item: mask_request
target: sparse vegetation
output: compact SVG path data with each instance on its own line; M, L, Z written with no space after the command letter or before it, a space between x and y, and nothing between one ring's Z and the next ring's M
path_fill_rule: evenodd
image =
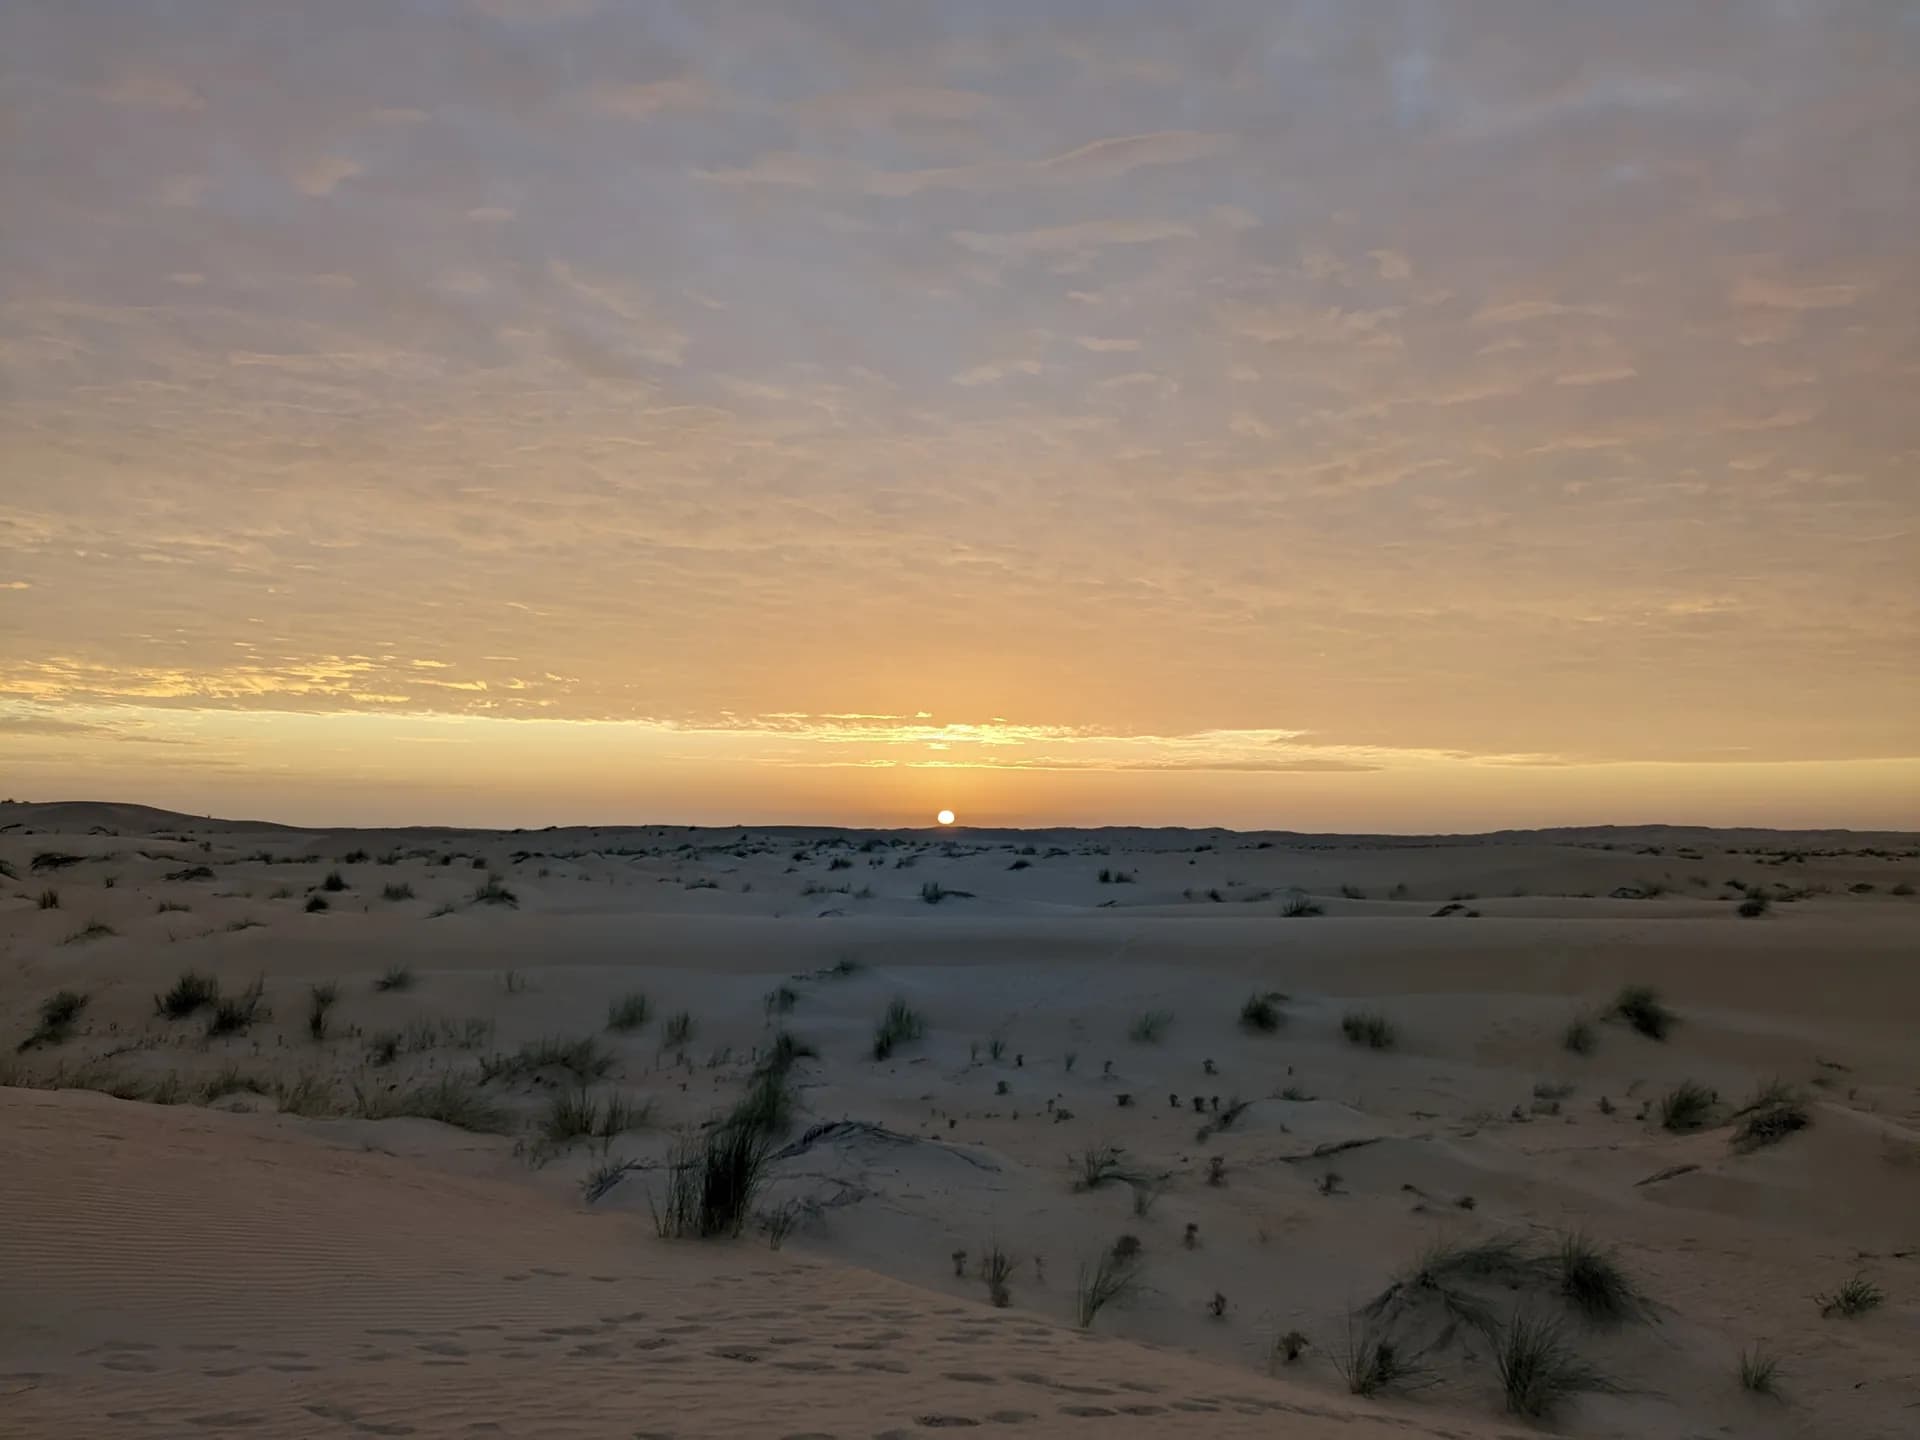
M382 899L389 902L397 902L415 899L415 893L410 883L404 882L384 884L382 891Z
M62 989L47 998L40 1006L38 1025L16 1049L20 1052L42 1046L58 1045L68 1039L79 1016L89 1003L90 997L84 992Z
M1781 1368L1778 1359L1766 1353L1757 1345L1741 1351L1738 1372L1741 1387L1751 1393L1777 1399Z
M1619 991L1610 1014L1630 1025L1639 1034L1658 1041L1664 1041L1677 1018L1663 1003L1657 990L1650 986L1630 985Z
M512 908L518 908L519 901L517 895L505 885L497 874L489 872L485 880L475 888L472 898L473 903L482 904L502 905Z
M112 927L98 920L91 920L79 930L65 937L63 944L76 944L99 938L111 937L118 934Z
M390 967L380 976L375 979L373 987L377 992L406 992L413 988L415 980L412 970L404 964L397 964Z
M372 1120L407 1117L431 1120L478 1133L508 1133L513 1126L508 1110L485 1095L479 1081L448 1072L432 1082L404 1089L371 1094L355 1086L355 1113L361 1118Z
M480 1079L482 1084L500 1080L516 1080L550 1069L565 1070L581 1085L605 1077L613 1067L614 1057L602 1049L596 1037L586 1036L571 1040L548 1036L524 1044L512 1055L497 1056L481 1060Z
M1325 910L1319 903L1303 893L1293 891L1282 904L1280 914L1286 918L1305 918L1322 916Z
M924 1034L925 1020L922 1014L911 1007L902 998L894 998L876 1028L871 1048L872 1058L877 1061L888 1060L898 1046L918 1040Z
M1386 1390L1404 1387L1424 1377L1424 1373L1395 1341L1370 1325L1357 1326L1351 1313L1347 1321L1346 1344L1332 1357L1350 1393L1368 1398Z
M996 1308L1007 1308L1011 1301L1009 1281L1018 1261L1003 1250L997 1241L992 1241L981 1258L979 1272L987 1288L991 1304Z
M264 977L260 977L244 991L234 996L221 996L216 999L206 1025L206 1034L209 1039L244 1032L257 1020L264 1018L262 1007L264 992Z
M1874 1310L1885 1302L1885 1294L1878 1286L1861 1275L1855 1275L1832 1292L1815 1297L1822 1316L1854 1318Z
M1660 1122L1663 1128L1674 1133L1688 1133L1699 1129L1706 1125L1718 1100L1717 1092L1688 1080L1683 1082L1665 1095L1660 1102Z
M1811 1112L1795 1091L1777 1081L1764 1087L1736 1115L1739 1121L1730 1141L1736 1150L1747 1152L1777 1143L1811 1125Z
M305 904L304 909L306 913L317 913L324 912L330 909L329 903L323 896L315 894L309 897Z
M42 890L37 897L37 908L42 911L60 908L60 897L57 889L49 887Z
M1110 1182L1126 1180L1131 1177L1123 1164L1124 1152L1120 1147L1110 1144L1091 1145L1083 1151L1070 1153L1068 1157L1069 1166L1075 1173L1072 1188L1077 1192L1090 1191Z
M329 1024L329 1013L338 1000L339 990L336 984L329 982L311 985L307 1025L310 1037L316 1043L326 1040Z
M652 1015L650 999L644 992L634 991L619 997L609 1003L606 1029L618 1032L627 1033L643 1028Z
M1765 915L1771 908L1770 896L1755 889L1746 895L1736 906L1736 913L1743 918L1757 918Z
M1550 1258L1558 1292L1581 1316L1595 1323L1617 1323L1646 1317L1647 1302L1611 1250L1601 1247L1577 1232L1565 1234L1556 1255Z
M1494 1362L1502 1383L1507 1411L1534 1419L1549 1419L1565 1402L1580 1393L1612 1391L1617 1388L1603 1373L1580 1357L1564 1337L1558 1321L1540 1320L1516 1314L1496 1337Z
M1277 1031L1285 1018L1277 1002L1279 997L1271 993L1265 994L1255 993L1247 998L1240 1010L1240 1022L1243 1027L1251 1031L1270 1033Z
M1164 1010L1153 1010L1136 1017L1128 1028L1128 1038L1135 1043L1160 1043L1173 1019L1172 1013Z
M201 1008L216 1003L219 993L218 982L214 979L189 970L181 973L168 991L155 997L155 1010L157 1015L172 1020L185 1018Z
M1110 1305L1123 1303L1137 1291L1139 1246L1136 1239L1130 1246L1125 1243L1133 1237L1123 1236L1119 1242L1105 1250L1092 1263L1083 1263L1079 1268L1076 1281L1076 1317L1081 1329L1090 1328L1100 1311Z
M320 888L326 892L335 893L343 891L349 888L348 883L337 869L329 872L323 880Z
M1563 1032L1562 1039L1563 1047L1570 1052L1584 1056L1592 1053L1596 1046L1597 1035L1594 1025L1584 1017L1569 1022Z
M662 1038L664 1048L674 1050L684 1047L693 1036L695 1028L695 1022L689 1011L680 1011L668 1017L664 1022Z
M1397 1041L1397 1030L1391 1021L1380 1012L1371 1010L1354 1010L1343 1015L1341 1023L1342 1032L1349 1043L1377 1050L1393 1049Z
M696 1135L683 1135L675 1144L666 1163L665 1195L658 1203L648 1194L656 1229L661 1238L712 1238L739 1234L763 1181L770 1142L765 1132L751 1125L721 1122Z

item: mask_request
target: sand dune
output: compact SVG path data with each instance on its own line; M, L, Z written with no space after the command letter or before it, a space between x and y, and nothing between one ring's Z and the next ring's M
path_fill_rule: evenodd
M0 809L7 1049L30 1037L55 991L86 996L71 1022L14 1055L0 1097L1 1392L24 1433L876 1435L974 1423L1047 1433L1515 1434L1528 1423L1506 1413L1489 1336L1517 1314L1553 1318L1612 1388L1565 1398L1548 1424L1578 1436L1909 1436L1920 1421L1920 902L1914 837L1610 831L1408 841L1161 832L865 835L823 831L308 832L72 805ZM662 1241L650 1221L672 1135L731 1108L782 1029L816 1052L791 1070L794 1104L756 1209L796 1219L786 1240ZM1413 1265L1433 1248L1507 1241L1540 1258L1575 1231L1614 1251L1645 1299L1638 1320L1593 1324L1565 1301L1546 1259L1455 1293ZM545 1119L577 1082L562 1068L494 1064L543 1039L591 1040L607 1061L588 1093L653 1107L648 1123L605 1139L548 1140ZM229 1034L156 1013L155 997L191 969L259 999ZM445 1076L504 1112L499 1134L374 1113ZM1388 1330L1421 1373L1366 1400L1348 1393L1339 1352L1368 1328ZM1130 1235L1137 1293L1076 1329L1075 1276ZM1753 1148L1732 1144L1749 1095L1778 1078L1805 1124ZM1663 1041L1604 1014L1621 985L1654 984L1678 1017ZM924 1016L925 1034L873 1059L874 1022L895 998ZM1660 1102L1687 1081L1716 1091L1695 1128L1664 1129ZM1858 1317L1823 1315L1816 1300L1858 1273L1885 1297ZM1071 1161L1106 1145L1132 1179L1076 1191ZM1742 1390L1738 1357L1757 1348L1783 1365L1777 1397ZM1012 1256L1007 1310L990 1307L978 1262L996 1244ZM1342 1021L1365 1009L1390 1023L1389 1048L1349 1043ZM632 1030L608 1029L610 1007L637 990L652 1014ZM321 1040L306 1024L313 985L338 988ZM581 1181L614 1161L632 1165L589 1205ZM1242 1024L1242 1002L1270 993L1274 1029ZM1309 1342L1290 1364L1276 1343L1292 1331Z

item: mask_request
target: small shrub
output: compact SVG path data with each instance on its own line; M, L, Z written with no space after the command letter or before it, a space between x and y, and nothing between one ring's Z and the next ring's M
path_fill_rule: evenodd
M798 992L788 985L783 984L766 993L765 1007L768 1014L788 1014L795 1008L799 999Z
M1130 1024L1128 1032L1129 1039L1136 1043L1160 1043L1173 1018L1171 1011L1155 1010L1140 1015Z
M1758 1345L1742 1351L1739 1361L1739 1378L1742 1388L1753 1393L1777 1399L1781 1368L1777 1358L1766 1354Z
M60 908L60 898L58 890L50 887L42 889L37 898L37 908L42 911Z
M278 1080L273 1082L273 1095L280 1112L305 1117L323 1117L335 1115L338 1111L333 1083L318 1076L309 1074L290 1082Z
M375 979L373 987L376 992L405 992L413 989L415 978L410 968L402 963L390 967L380 976Z
M1584 1056L1592 1053L1595 1048L1597 1038L1595 1028L1591 1022L1585 1019L1577 1019L1568 1023L1563 1033L1562 1039L1563 1047L1570 1052Z
M337 1002L339 993L337 984L329 982L311 985L309 1008L307 1022L310 1038L317 1043L325 1040L329 1024L329 1012Z
M1660 1120L1663 1128L1674 1133L1687 1133L1701 1128L1707 1124L1718 1098L1716 1091L1689 1081L1683 1082L1665 1095L1660 1102Z
M304 908L306 913L320 913L330 909L329 903L323 896L315 894L307 899Z
M1424 1377L1424 1373L1395 1341L1370 1326L1356 1328L1351 1313L1347 1323L1346 1345L1334 1357L1334 1362L1350 1393L1370 1398L1385 1390L1402 1387Z
M663 1046L668 1049L677 1049L683 1047L691 1038L695 1029L695 1022L689 1011L681 1011L667 1018L663 1030Z
M1777 1143L1811 1125L1811 1111L1791 1092L1777 1085L1765 1089L1740 1112L1740 1122L1731 1138L1731 1144L1739 1151L1750 1151Z
M610 1002L608 1008L607 1029L623 1033L632 1032L644 1026L651 1017L651 1006L648 995L634 990Z
M1310 1343L1309 1338L1302 1332L1297 1329L1292 1329L1278 1337L1275 1343L1276 1354L1286 1364L1295 1363Z
M635 1162L609 1158L593 1168L582 1180L580 1186L583 1203L593 1204L612 1190L635 1167Z
M340 892L349 888L347 882L337 869L329 872L322 882L321 889L327 892L334 893Z
M1240 1010L1240 1024L1250 1031L1269 1033L1276 1031L1280 1026L1284 1017L1273 996L1256 994L1248 997Z
M659 1203L648 1193L657 1233L663 1238L711 1238L738 1235L751 1211L752 1201L762 1185L770 1143L765 1133L752 1126L719 1123L697 1136L684 1136L671 1150L666 1167L665 1195Z
M181 973L168 991L155 997L155 1013L169 1020L183 1019L203 1007L215 1003L219 994L218 982L212 978L189 970Z
M264 991L264 978L261 977L239 995L218 997L206 1024L206 1034L209 1039L244 1032L258 1019L265 1018L261 1009Z
M1549 1419L1565 1402L1580 1393L1610 1392L1618 1388L1601 1372L1578 1356L1564 1338L1558 1323L1515 1315L1496 1338L1495 1365L1502 1383L1507 1411L1534 1419Z
M39 1021L37 1027L17 1048L20 1052L43 1045L57 1045L68 1039L79 1016L89 1003L90 996L84 992L62 989L43 1001L39 1009Z
M1304 894L1295 891L1283 903L1279 914L1286 918L1304 918L1322 916L1325 911L1320 904Z
M551 1143L564 1144L574 1139L595 1134L601 1124L601 1107L589 1092L585 1088L557 1093L550 1098L548 1110L542 1124L543 1133Z
M1823 1317L1839 1316L1853 1318L1877 1308L1884 1303L1885 1295L1881 1289L1863 1276L1856 1275L1830 1293L1815 1297Z
M1083 1263L1079 1268L1076 1281L1076 1317L1081 1329L1090 1328L1100 1311L1109 1305L1126 1302L1138 1289L1138 1241L1130 1248L1119 1242L1105 1250L1091 1264ZM1132 1237L1121 1237L1123 1242Z
M1341 1021L1342 1033L1350 1044L1360 1045L1377 1050L1393 1049L1397 1041L1397 1030L1391 1021L1378 1011L1358 1010L1346 1012Z
M1068 1162L1075 1175L1072 1188L1077 1192L1090 1191L1110 1182L1129 1179L1128 1173L1123 1166L1124 1151L1120 1147L1109 1144L1090 1146L1083 1151L1069 1154Z
M1757 918L1766 914L1771 907L1770 899L1766 894L1755 891L1746 895L1736 906L1736 913L1743 918Z
M415 899L415 893L409 882L397 882L384 885L382 891L382 899L389 902L397 902Z
M1663 1003L1657 990L1650 986L1632 985L1622 989L1616 998L1611 1014L1629 1024L1637 1032L1651 1039L1664 1041L1677 1018Z
M876 1061L887 1060L899 1045L917 1041L924 1034L925 1026L924 1016L912 1008L900 997L892 1001L876 1028L872 1045L872 1056Z
M1015 1258L1007 1254L996 1241L991 1243L980 1260L980 1276L987 1287L991 1304L996 1308L1008 1308L1011 1300L1008 1282L1017 1264Z
M1615 1323L1646 1317L1647 1301L1612 1253L1575 1232L1564 1235L1557 1254L1550 1258L1558 1293L1587 1320L1599 1323Z
M490 872L485 880L475 889L472 899L475 904L505 905L511 908L518 908L518 899L516 894L504 884L499 876Z

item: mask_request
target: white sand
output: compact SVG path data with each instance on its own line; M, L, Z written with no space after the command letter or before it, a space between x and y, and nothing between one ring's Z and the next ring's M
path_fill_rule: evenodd
M1889 891L1920 876L1914 838L1623 832L1416 843L1159 832L891 835L869 852L829 831L304 832L75 804L0 807L7 1052L62 986L90 996L68 1037L18 1054L0 1097L0 1415L26 1435L170 1434L879 1435L947 1422L1090 1434L1515 1434L1483 1336L1421 1299L1391 1323L1428 1370L1418 1387L1358 1400L1334 1363L1356 1311L1432 1243L1510 1236L1547 1250L1570 1228L1614 1248L1651 1301L1652 1324L1589 1325L1542 1284L1481 1289L1493 1312L1549 1315L1624 1391L1570 1400L1553 1426L1588 1436L1910 1436L1920 1429L1920 903ZM654 1102L650 1128L552 1150L538 1136L559 1072L487 1087L516 1114L514 1135L481 1135L423 1120L281 1115L264 1092L167 1107L50 1085L151 1095L174 1074L186 1098L229 1065L264 1091L312 1075L340 1111L542 1037L594 1035L617 1057L594 1091ZM820 1050L796 1069L800 1110L762 1203L817 1206L776 1253L759 1234L709 1243L657 1239L646 1202L672 1131L729 1107L777 1024ZM191 968L236 992L263 976L268 1017L226 1038L155 1014L153 997ZM1681 1018L1664 1044L1603 1021L1589 1056L1564 1049L1562 1031L1631 981L1657 985ZM1140 1238L1139 1294L1074 1330L1075 1269L1127 1232ZM1811 1127L1749 1154L1730 1145L1732 1111L1775 1076L1805 1094ZM1067 1154L1106 1142L1165 1184L1144 1218L1126 1184L1073 1192ZM1724 1097L1706 1129L1672 1135L1641 1107L1688 1078ZM445 1033L381 1066L368 1057L377 1033L473 1020L491 1031L472 1049ZM926 1036L874 1062L872 1025L895 996L925 1013ZM1871 1314L1823 1318L1813 1297L1861 1272L1887 1295ZM995 1240L1016 1257L1009 1310L991 1309L975 1261ZM1737 1356L1755 1344L1782 1361L1781 1399L1743 1392ZM1365 1005L1395 1022L1392 1051L1348 1045L1339 1019ZM1739 919L1727 879L1819 891ZM1228 1131L1200 1140L1194 1095L1252 1101ZM632 1035L604 1032L610 1000L644 990L654 1018ZM1242 1028L1240 1004L1252 991L1286 993L1277 1033ZM610 1155L642 1166L589 1207L578 1183ZM307 993L338 983L329 1039L308 1038ZM664 1017L686 1009L696 1028L683 1050L662 1050ZM1153 1009L1172 1016L1157 1043L1130 1041L1130 1023ZM472 902L488 869L515 893L517 908ZM1275 1338L1297 1328L1313 1342L1296 1364L1276 1363ZM348 881L323 914L302 908L331 869ZM374 977L404 962L413 988L378 993ZM763 997L788 984L793 1011L770 1018ZM1295 889L1326 913L1282 918ZM1672 888L1651 899L1610 895L1654 880ZM974 893L927 905L924 882ZM1774 864L1781 845L1825 852Z

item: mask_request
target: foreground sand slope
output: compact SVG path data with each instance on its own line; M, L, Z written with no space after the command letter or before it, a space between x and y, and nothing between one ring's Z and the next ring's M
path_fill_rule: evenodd
M869 1274L743 1246L665 1244L630 1217L562 1210L522 1187L447 1175L259 1117L144 1106L92 1094L0 1090L0 1265L8 1302L0 1319L0 1417L9 1436L170 1435L881 1436L977 1426L1017 1433L1328 1437L1508 1435L1510 1427L1423 1424L1167 1353L1090 1337L1011 1312L955 1302Z

